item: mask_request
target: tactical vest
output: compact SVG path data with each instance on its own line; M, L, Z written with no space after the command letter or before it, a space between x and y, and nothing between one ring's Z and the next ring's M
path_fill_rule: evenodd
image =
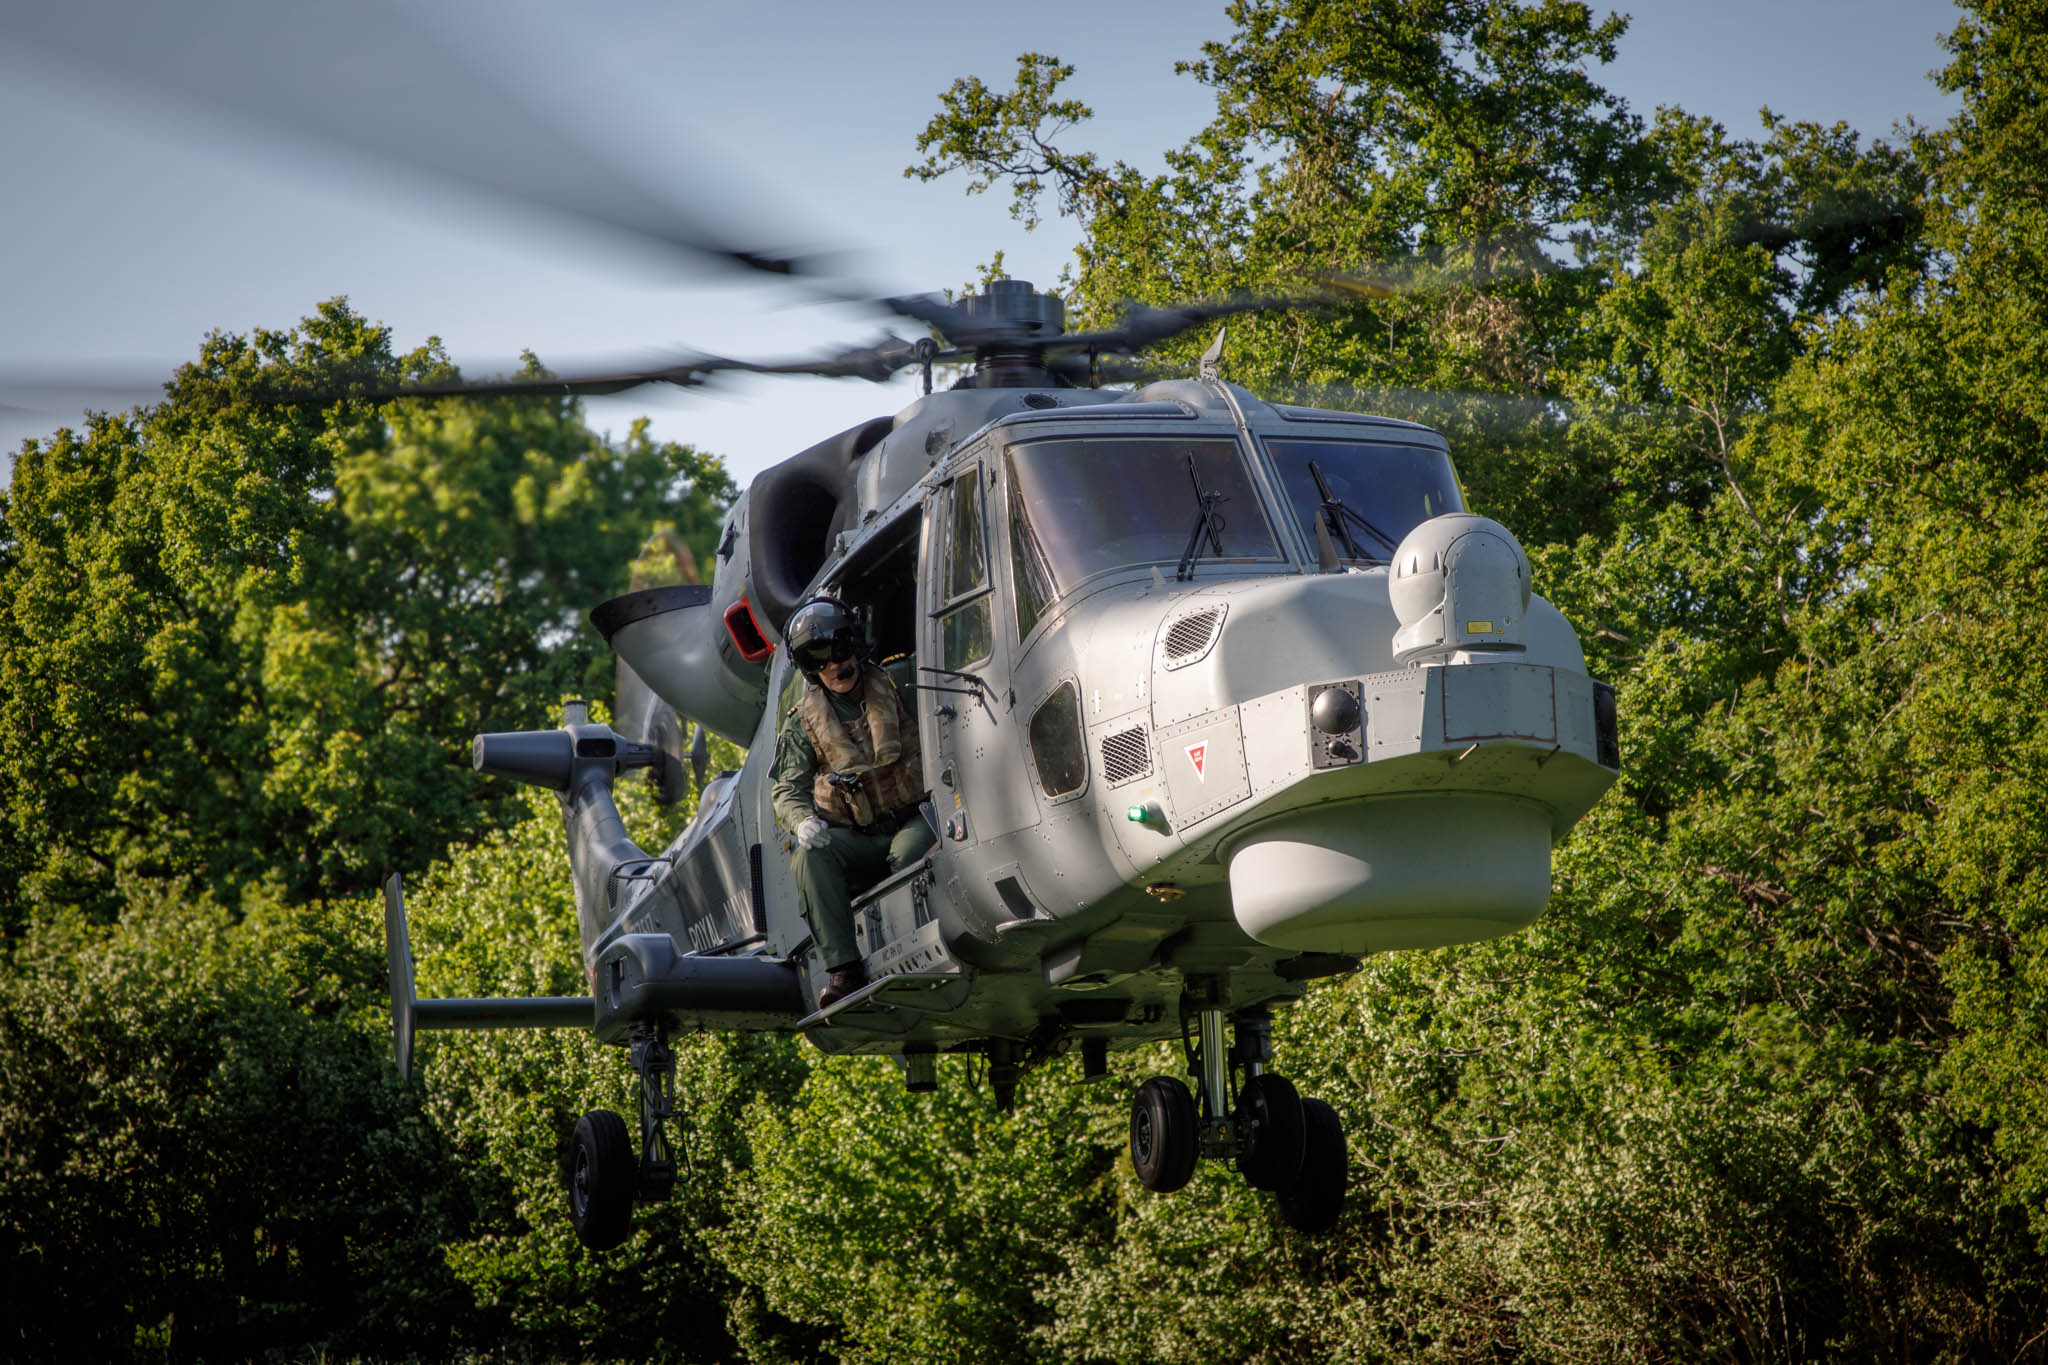
M913 724L892 682L881 670L864 664L862 674L863 715L851 728L839 720L821 683L807 684L794 709L818 758L819 770L813 780L814 805L822 818L834 825L864 827L874 824L879 816L911 809L926 792ZM851 796L827 780L831 774L860 775L861 792Z

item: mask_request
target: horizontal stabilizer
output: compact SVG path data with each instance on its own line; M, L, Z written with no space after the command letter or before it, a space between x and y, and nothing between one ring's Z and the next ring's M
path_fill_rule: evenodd
M595 1008L592 997L467 998L439 998L420 1000L416 996L401 877L394 872L384 883L388 964L397 1068L402 1079L409 1075L415 1030L586 1027L593 1025Z

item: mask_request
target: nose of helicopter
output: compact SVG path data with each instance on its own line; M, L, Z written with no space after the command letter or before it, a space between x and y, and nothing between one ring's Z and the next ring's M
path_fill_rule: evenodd
M1553 607L1527 594L1526 562L1510 539L1496 543L1481 526L1476 544L1412 558L1418 576L1449 563L1449 589L1390 600L1387 568L1240 582L1183 597L1160 617L1153 647L1152 712L1166 805L1191 848L1219 826L1214 855L1227 865L1233 913L1248 935L1280 948L1348 953L1436 946L1497 936L1530 923L1549 899L1551 839L1612 781L1597 764L1593 692L1576 636ZM1458 584L1460 563L1513 581ZM1487 602L1493 628L1482 632L1472 610ZM1424 629L1432 633L1426 649L1411 648Z

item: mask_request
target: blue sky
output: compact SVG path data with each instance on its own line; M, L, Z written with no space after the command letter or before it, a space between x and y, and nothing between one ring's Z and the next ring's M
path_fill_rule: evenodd
M470 374L504 368L523 347L554 363L682 346L751 357L786 357L869 339L882 324L875 316L708 273L660 268L527 213L179 108L9 42L0 23L0 154L13 190L0 230L0 373L168 375L208 330L287 326L321 300L343 293L408 347L437 334ZM1050 283L1073 248L1072 229L1052 222L1027 235L1008 216L1006 195L965 196L957 179L926 186L901 176L941 91L963 74L1006 87L1021 51L1051 52L1079 69L1066 89L1097 110L1079 145L1150 168L1206 120L1210 95L1172 67L1230 29L1221 4L1154 0L987 8L914 0L876 7L821 2L597 0L577 7L526 0L440 0L417 7L429 28L488 77L654 185L672 186L709 218L735 222L767 244L852 249L857 274L880 293L959 287L999 250L1013 275ZM1905 117L1939 125L1953 109L1926 75L1945 60L1936 40L1958 17L1946 0L1658 0L1638 5L1619 59L1597 77L1643 115L1671 103L1754 136L1759 107L1886 136ZM914 380L882 390L856 381L756 380L665 398L650 390L592 405L592 422L617 433L645 413L658 434L723 453L740 481L814 440L909 401ZM58 411L0 411L0 448L68 420Z

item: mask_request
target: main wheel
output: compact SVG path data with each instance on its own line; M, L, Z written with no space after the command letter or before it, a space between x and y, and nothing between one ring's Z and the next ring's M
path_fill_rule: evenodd
M1296 1183L1302 1170L1306 1139L1306 1124L1303 1103L1291 1082L1276 1074L1261 1074L1251 1078L1241 1092L1236 1117L1239 1124L1251 1131L1251 1140L1240 1156L1240 1170L1248 1184L1258 1189L1285 1190Z
M1192 1177L1198 1157L1199 1121L1192 1097L1186 1085L1176 1078L1160 1076L1146 1081L1134 1095L1131 1120L1130 1151L1135 1171L1142 1185L1155 1192L1170 1192L1184 1187Z
M1340 1120L1330 1105L1314 1098L1301 1100L1305 1124L1305 1143L1300 1175L1293 1185L1278 1192L1279 1210L1287 1223L1300 1232L1315 1234L1326 1232L1335 1226L1342 1209L1348 1178L1348 1158L1346 1141Z
M568 1190L571 1219L580 1243L593 1250L609 1250L621 1244L629 1234L631 1209L638 1177L638 1160L622 1117L610 1110L597 1110L584 1115L575 1127L570 1157Z

